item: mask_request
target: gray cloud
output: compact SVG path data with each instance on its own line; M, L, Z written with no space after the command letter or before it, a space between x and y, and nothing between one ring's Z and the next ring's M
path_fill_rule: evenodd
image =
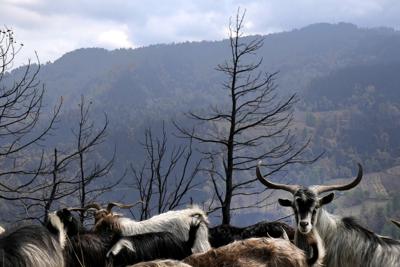
M80 47L104 47L110 49L121 47L130 47L143 46L151 44L199 40L218 40L226 37L226 28L230 16L234 15L238 7L247 10L246 23L248 33L268 33L299 28L312 23L323 22L335 23L344 21L353 23L363 27L372 27L385 26L399 29L400 0L286 0L205 0L201 1L177 0L162 1L158 0L135 1L123 0L14 0L1 0L0 16L4 24L15 30L18 39L26 44L24 51L19 58L20 64L33 55L33 51L37 50L42 61L53 60L59 57L64 53Z

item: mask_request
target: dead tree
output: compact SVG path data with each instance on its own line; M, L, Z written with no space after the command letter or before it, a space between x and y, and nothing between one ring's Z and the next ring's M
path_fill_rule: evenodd
M215 193L212 199L219 204L212 203L210 212L222 209L222 224L230 224L232 210L257 207L265 205L266 201L264 198L244 206L232 206L232 199L239 196L243 197L263 193L251 185L257 180L253 175L255 166L258 161L263 160L270 168L270 175L279 171L289 164L301 162L309 162L302 159L302 155L309 141L299 145L290 131L290 126L293 119L293 106L296 101L296 95L291 95L285 98L279 97L275 80L278 73L268 73L261 71L263 59L257 59L256 54L263 44L263 38L258 36L250 37L244 37L243 32L245 12L242 13L238 10L235 20L229 24L229 39L230 59L217 66L216 70L222 73L227 78L222 85L229 99L222 104L210 107L208 112L190 112L186 115L197 124L195 128L189 129L174 122L182 137L193 139L203 145L203 152L211 167L207 168Z
M87 104L82 95L80 106L80 117L78 131L74 133L77 141L78 166L78 170L76 177L79 182L79 187L78 191L79 197L79 205L82 209L89 203L95 202L99 196L108 191L120 183L123 177L119 178L112 182L102 183L99 184L99 178L107 176L113 166L115 157L115 149L110 159L100 164L97 162L90 159L94 155L90 155L93 151L94 148L103 143L106 136L106 130L108 126L108 120L105 114L105 121L102 127L96 131L94 123L89 120L89 114L91 102ZM84 215L85 214L81 213L80 218L83 223ZM88 166L92 164L92 168Z
M47 169L41 171L34 187L31 186L30 195L21 199L19 205L23 206L23 211L19 216L23 220L34 220L45 224L50 211L51 211L55 204L73 195L79 188L74 181L68 178L69 176L65 174L68 166L76 159L77 153L73 152L68 155L62 155L61 158L58 151L55 147L52 160L52 164L49 164Z
M139 166L135 166L131 163L131 168L133 176L133 183L131 183L132 188L138 193L140 202L138 217L142 220L151 217L152 215L162 213L166 211L171 210L188 203L190 200L187 195L199 184L194 180L200 169L201 160L196 162L194 159L191 139L187 146L169 146L164 123L163 124L161 138L153 136L151 128L145 129L145 139L142 145L146 156L144 162Z
M96 128L94 123L90 119L90 104L86 103L82 96L79 106L79 116L78 125L76 129L72 131L75 143L74 147L67 147L67 152L61 152L55 149L51 157L47 158L52 164L46 164L46 169L38 173L39 178L35 181L35 185L30 191L30 196L21 199L21 203L24 208L25 213L20 216L24 219L39 220L37 221L44 222L49 212L62 206L73 206L84 207L89 203L95 202L104 193L110 190L115 186L120 183L122 177L112 182L110 182L105 179L111 170L115 157L115 150L110 159L106 160L99 159L95 153L99 147L105 140L108 121L106 115L104 123L100 128ZM81 213L80 217L82 224L85 216Z
M39 145L51 130L56 122L61 106L61 101L54 109L46 123L42 119L45 112L42 103L45 91L43 85L39 82L37 77L40 69L40 63L37 57L37 64L31 64L30 59L27 65L23 67L11 75L9 72L13 67L13 63L16 56L22 47L22 44L17 44L12 29L0 29L0 136L1 140L0 149L0 162L1 166L0 177L0 198L10 201L18 201L26 197L30 191L29 187L33 184L36 179L38 174L43 170L43 154L30 159L28 151L41 149L34 145Z

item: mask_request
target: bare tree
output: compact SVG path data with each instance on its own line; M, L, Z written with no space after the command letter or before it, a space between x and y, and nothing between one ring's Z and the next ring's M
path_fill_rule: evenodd
M201 160L197 161L193 161L193 153L191 139L187 146L173 146L172 149L169 145L164 123L163 122L162 134L161 138L154 137L151 128L146 129L145 134L145 139L142 144L145 151L146 158L142 165L138 166L131 164L131 168L133 175L133 181L132 186L139 195L140 205L138 213L141 220L146 219L157 213L162 213L188 203L188 195L199 184L194 180L200 169Z
M96 150L105 140L108 121L106 115L104 123L100 128L96 128L94 123L90 119L90 104L86 103L83 95L79 107L79 119L77 128L73 131L74 139L76 143L74 147L70 147L67 152L60 153L56 148L53 154L47 158L53 164L44 164L46 168L37 173L38 178L30 187L29 195L20 198L20 203L23 207L24 212L21 217L24 219L36 220L44 223L50 210L63 205L84 207L89 203L97 201L100 196L120 183L123 177L111 182L100 178L106 178L110 172L114 162L115 156L115 150L109 160L101 160L95 154ZM81 223L86 218L82 212L80 215Z
M290 126L293 119L293 106L296 101L296 95L291 95L286 98L280 98L277 93L277 87L275 83L276 73L267 73L260 70L263 59L254 59L258 50L262 47L264 38L260 37L244 37L243 32L245 12L238 11L234 21L229 24L230 59L222 64L218 65L216 69L224 74L227 80L221 85L229 97L228 105L212 106L206 114L199 112L191 112L186 115L197 123L197 127L190 129L181 126L175 122L175 125L183 137L189 138L197 141L209 150L202 151L211 164L206 170L209 174L215 194L211 198L220 204L213 204L210 212L222 209L222 224L229 224L231 220L231 210L238 209L257 207L265 203L265 199L257 200L253 203L232 207L232 198L237 197L245 197L250 195L261 194L252 184L256 181L254 169L258 161L263 160L268 163L270 170L269 175L277 172L289 164L302 162L306 162L301 156L310 141L298 146L290 130Z
M37 77L40 69L40 63L37 58L38 65L32 65L30 61L14 75L17 77L14 81L9 73L12 68L16 56L22 47L22 44L17 44L12 30L6 28L0 30L0 136L1 140L0 147L0 162L2 170L0 172L0 198L12 201L19 200L21 196L29 192L29 187L35 180L38 174L43 168L43 155L38 157L33 160L28 158L25 153L35 145L39 144L51 130L56 122L61 106L62 101L55 107L47 123L41 123L41 116L43 109L44 86L40 84ZM37 163L35 159L39 159Z
M97 162L89 159L94 156L89 154L93 152L92 150L99 145L104 142L104 138L106 137L106 130L108 126L108 120L105 113L105 121L102 127L96 132L94 123L89 120L89 114L91 102L87 105L82 95L80 106L80 118L78 130L75 134L77 141L77 151L79 159L79 170L76 176L79 181L79 204L82 209L89 203L93 202L101 195L110 190L121 182L125 174L121 177L112 182L104 183L105 182L99 184L99 178L107 176L113 166L115 158L115 149L110 159L100 164ZM84 220L84 214L82 212L80 218L82 223ZM89 165L93 165L90 168Z
M53 164L48 166L48 169L41 172L35 187L31 189L30 196L27 196L20 199L20 202L24 208L24 212L22 216L23 219L35 220L42 223L46 222L49 213L53 207L54 204L76 193L79 188L76 182L71 179L68 179L69 175L65 175L68 166L73 162L77 155L77 151L67 155L63 155L60 160L58 149L54 149L53 160Z

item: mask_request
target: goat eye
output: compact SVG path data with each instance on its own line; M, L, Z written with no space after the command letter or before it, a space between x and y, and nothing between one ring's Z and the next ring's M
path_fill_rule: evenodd
M314 215L315 215L317 210L315 208L312 213Z

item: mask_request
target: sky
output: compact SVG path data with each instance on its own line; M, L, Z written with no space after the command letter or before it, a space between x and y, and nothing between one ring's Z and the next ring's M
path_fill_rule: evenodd
M18 42L22 42L24 46L15 61L15 66L26 63L29 58L35 59L35 50L41 62L53 61L67 52L84 47L100 47L108 49L133 48L162 43L209 40L220 40L227 37L227 28L230 17L235 15L237 9L246 10L245 34L266 34L290 30L321 22L335 23L342 22L350 22L362 27L389 27L400 30L400 0L9 0L0 0L0 27L12 29Z

